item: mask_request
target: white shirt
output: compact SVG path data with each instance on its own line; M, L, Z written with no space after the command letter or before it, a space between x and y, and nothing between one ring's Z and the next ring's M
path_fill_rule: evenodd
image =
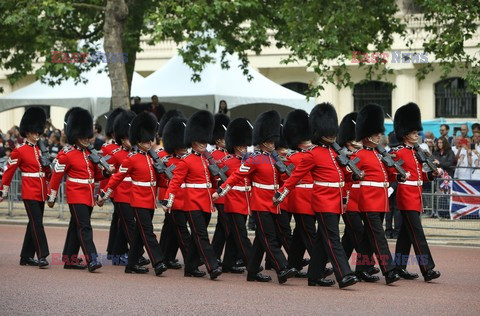
M458 157L457 163L454 175L454 179L455 178L463 180L467 180L471 179L471 173L472 169L468 168L462 168L465 167L469 167L468 162L467 155L467 151L463 148L461 148L460 154ZM456 157L458 151L459 150L455 147L451 147Z

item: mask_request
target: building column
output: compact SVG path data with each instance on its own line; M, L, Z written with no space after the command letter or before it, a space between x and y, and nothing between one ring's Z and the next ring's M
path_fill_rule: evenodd
M392 93L392 116L398 108L410 102L418 103L418 95L417 97L418 89L418 81L415 75L415 70L397 70L396 75L395 81L396 87Z

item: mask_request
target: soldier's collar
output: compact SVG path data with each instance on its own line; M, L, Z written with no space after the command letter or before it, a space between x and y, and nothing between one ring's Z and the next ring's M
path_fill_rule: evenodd
M227 152L227 149L219 146L217 145L215 145L215 149L223 152Z
M32 147L35 147L36 143L34 143L30 142L27 138L25 141L25 145L26 144Z
M86 151L86 148L81 147L75 144L73 145L72 146L72 147L78 150L83 152Z
M375 149L372 147L368 147L370 146L363 145L363 148L370 151L373 151Z
M408 149L412 149L410 150L414 149L414 147L406 144L405 143L401 144L406 148Z
M197 151L193 149L192 149L191 153L192 153L198 156L202 156L202 153Z

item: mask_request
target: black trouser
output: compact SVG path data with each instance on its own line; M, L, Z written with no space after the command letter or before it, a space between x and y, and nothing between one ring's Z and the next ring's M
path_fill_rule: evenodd
M24 200L25 207L29 220L27 227L21 252L20 256L23 258L33 258L36 252L38 258L46 258L49 254L49 250L46 236L43 224L43 220L44 208L45 203L43 201L29 200Z
M162 251L165 255L166 260L171 261L175 260L179 247L175 230L176 230L175 224L172 218L172 213L165 213L165 216L162 229L161 231L159 243Z
M240 214L236 213L225 213L228 220L229 228L230 233L227 238L226 247L224 257L223 266L228 267L232 267L236 264L237 255L243 259L245 265L248 265L249 259L251 256L252 248L252 244L248 236L246 225L247 215Z
M199 210L200 211L191 211L187 212L187 216L191 231L193 242L190 243L185 260L185 271L192 271L196 269L198 265L198 256L203 259L209 273L210 272L218 268L218 262L214 251L209 241L207 228L208 214L205 213Z
M313 248L313 255L310 261L308 272L308 277L312 279L325 278L325 268L329 258L337 280L339 283L342 279L342 278L353 273L352 272L347 257L341 243L339 233L339 220L340 214L317 212L315 215L318 222L317 238L316 239Z
M66 238L63 254L64 258L68 258L66 262L73 262L77 261L71 256L78 255L79 248L81 248L85 256L87 262L92 262L92 257L97 258L97 253L95 245L93 241L93 231L91 225L91 214L94 208L84 204L69 204L69 207L71 216Z
M277 225L277 215L269 212L253 211L252 214L255 219L256 229L256 239L253 245L253 254L247 268L249 272L258 272L258 268L260 265L263 252L258 262L257 261L261 250L263 250L266 254L266 260L271 263L272 267L278 272L286 268L288 264L279 242L280 238ZM259 245L263 248L258 250ZM257 246L255 243L256 240Z
M292 230L290 225L292 214L284 210L281 210L280 214L275 215L275 225L278 237L281 244L287 253L288 255L292 244L293 238Z
M128 249L125 236L121 236L123 233L119 226L120 225L119 220L118 210L117 203L116 204L112 198L113 207L114 205L112 216L109 233L109 236L107 246L107 255L117 255L127 253ZM116 240L120 232L120 236L121 240L117 246L120 252L114 252L114 248L117 242Z
M218 259L220 259L223 252L223 249L226 243L227 237L230 233L228 219L224 211L224 204L215 204L217 211L217 221L214 233L212 240L212 246Z
M136 228L133 239L128 256L128 263L130 267L137 264L143 252L143 247L144 245L153 267L154 267L159 263L163 262L164 256L158 243L156 235L154 234L152 221L154 213L154 209L139 208L133 207L134 214L136 219Z
M403 219L396 246L396 255L395 262L397 267L405 269L408 262L413 261L409 259L410 248L412 244L417 257L418 263L422 274L425 275L429 269L433 269L435 265L427 242L425 236L421 222L420 216L420 212L402 210L401 212Z
M395 190L391 195L389 198L390 213L389 211L385 216L385 231L387 235L387 236L398 237L400 230L402 222L402 217L396 205L396 195L397 191L395 188Z
M132 245L135 233L136 223L134 212L133 208L127 203L119 202L115 202L118 211L119 223L120 229L118 230L117 237L114 244L113 251L112 249L113 254L122 254L128 252L128 248L124 247L124 239L130 246ZM142 256L144 252L142 248Z
M316 237L315 216L306 214L294 214L296 225L293 234L293 238L290 251L288 257L289 267L295 267L298 271L302 270L303 266L303 257L306 249L308 252L311 258L313 254L313 247Z
M372 249L376 255L376 257L383 275L386 275L387 273L395 268L393 264L391 253L389 249L388 244L383 227L383 221L385 214L384 212L361 212L361 215L368 238Z
M171 218L174 225L174 231L176 235L178 244L183 257L185 262L187 255L188 250L191 246L192 241L192 237L189 230L187 226L188 220L188 212L183 211L179 210L172 210L171 213L172 217Z
M345 225L344 235L342 237L342 244L347 257L350 258L354 248L357 252L356 267L356 271L360 272L363 271L367 271L373 265L367 263L371 261L373 255L373 251L370 245L368 237L363 224L360 212L348 211L342 215Z

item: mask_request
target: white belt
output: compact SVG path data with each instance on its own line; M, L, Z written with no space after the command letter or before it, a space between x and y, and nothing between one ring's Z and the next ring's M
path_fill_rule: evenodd
M233 186L232 189L233 190L245 192L246 191L251 191L251 186Z
M421 180L417 180L419 181L411 181L399 182L399 184L413 186L421 186L423 185L423 181Z
M43 172L27 173L29 172L22 172L21 175L23 177L32 177L36 178L45 177L45 173Z
M210 183L183 183L181 186L181 188L212 188L212 184Z
M353 184L352 184L351 188L360 188L360 183L355 183Z
M311 184L299 184L294 187L298 188L309 188L309 189L313 188L313 183L309 183Z
M125 177L123 180L123 182L132 182L132 178L130 177Z
M339 182L326 182L314 181L314 184L317 185L327 187L332 187L339 188L344 187L345 183L343 181Z
M389 186L389 182L382 182L364 181L360 181L360 185L363 186L368 186L384 188L388 188Z
M132 181L132 184L139 186L146 187L151 187L156 186L156 181L147 182L139 181Z
M82 179L67 177L67 180L71 182L82 184L92 184L94 183L94 179Z
M275 184L276 185L269 185L253 182L252 181L252 185L255 187L268 190L275 190L279 189L279 185Z

